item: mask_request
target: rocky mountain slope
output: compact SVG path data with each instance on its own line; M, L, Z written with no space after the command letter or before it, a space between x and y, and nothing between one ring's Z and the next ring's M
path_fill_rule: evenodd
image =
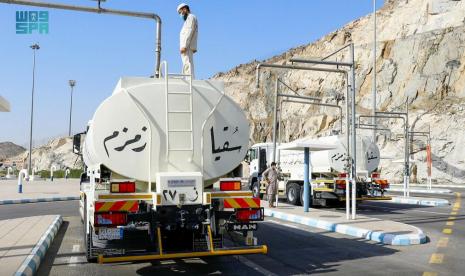
M72 152L72 138L68 137L64 137L62 138L55 138L51 140L46 144L33 149L32 160L32 167L38 171L45 170L50 170L51 166L55 166L57 170L68 168L82 168L81 159ZM4 163L8 163L14 160L18 168L23 168L25 162L27 165L28 152L24 152L20 154L6 159Z
M7 158L15 156L25 151L26 149L22 147L11 142L0 142L0 160L3 160Z
M389 0L378 13L377 71L377 109L383 111L404 111L408 99L412 131L427 131L431 126L432 138L433 178L438 181L464 182L465 168L462 145L465 138L465 111L465 1L439 0ZM344 92L347 86L344 78L335 74L310 72L306 71L264 70L261 75L261 88L255 89L255 69L258 61L236 67L228 72L218 74L213 78L225 81L227 93L242 106L251 122L251 143L271 141L274 81L277 76L301 95L322 97L325 102L345 105ZM293 57L320 58L352 41L355 43L356 72L356 101L358 115L371 113L372 63L372 19L370 15L354 21L313 43L293 49L264 61L268 63L290 64L289 59ZM337 110L288 103L283 109L282 115L283 139L287 141L306 136L319 136L328 134L331 129L337 128L339 117ZM392 133L385 133L378 138L382 156L394 159L402 158L404 141L396 135L402 133L402 122L389 121L383 124L392 129ZM414 154L410 157L416 160L418 178L421 182L426 178L425 151L425 139L416 136L412 147ZM397 164L388 159L382 161L382 172L394 181L402 179L402 164ZM342 52L333 59L348 60L349 52Z

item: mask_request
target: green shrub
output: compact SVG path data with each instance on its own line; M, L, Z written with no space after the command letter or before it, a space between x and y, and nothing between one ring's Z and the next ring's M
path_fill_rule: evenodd
M70 178L78 178L79 180L81 173L84 172L80 169L70 169L69 179ZM42 178L46 179L50 178L50 171L48 170L42 170L36 173ZM58 171L54 171L54 178L65 178L65 170L56 170Z

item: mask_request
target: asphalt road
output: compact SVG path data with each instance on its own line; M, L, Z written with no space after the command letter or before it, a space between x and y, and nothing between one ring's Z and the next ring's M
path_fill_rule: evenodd
M360 205L359 213L409 223L422 228L431 240L427 244L407 247L383 246L375 243L317 229L273 219L268 219L260 225L257 235L261 243L268 245L269 251L268 255L256 255L233 257L220 257L135 263L107 264L103 265L86 263L83 249L81 224L78 215L78 201L69 202L43 203L20 205L0 206L0 219L11 217L61 213L64 217L64 223L47 254L39 270L37 275L147 275L151 274L164 275L201 275L212 274L235 275L277 275L314 274L339 275L421 275L425 272L437 272L441 275L462 275L465 268L465 217L460 207L455 216L454 225L446 226L454 206L444 207L425 207L377 202L366 202ZM433 195L432 197L450 198L452 205L456 200L455 195ZM453 230L450 235L442 232L445 228ZM448 242L444 243L446 237Z

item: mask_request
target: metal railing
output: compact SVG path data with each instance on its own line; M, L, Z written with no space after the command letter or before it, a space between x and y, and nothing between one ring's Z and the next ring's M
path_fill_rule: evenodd
M159 71L161 60L161 31L162 23L161 19L157 14L151 13L140 12L120 10L101 8L100 5L100 0L97 8L81 6L70 5L54 3L42 2L30 0L0 0L0 3L22 5L49 8L66 10L86 12L101 14L111 14L115 15L135 17L148 19L152 19L156 21L156 32L155 51L156 55L155 74L156 77L159 77Z

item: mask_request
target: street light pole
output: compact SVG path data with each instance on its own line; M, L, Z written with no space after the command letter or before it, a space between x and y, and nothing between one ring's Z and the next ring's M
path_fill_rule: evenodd
M377 31L376 7L376 0L373 0L373 70L372 91L372 115L374 116L372 119L372 124L376 126L376 92L377 86L376 73L376 57L377 35L376 31ZM376 128L374 128L373 131L373 142L376 142Z
M40 49L40 46L36 43L30 46L30 47L33 51L33 62L32 83L31 104L30 130L29 153L28 168L28 175L33 175L32 166L32 145L33 125L33 120L34 104L34 100L35 80L35 73L36 55L36 51Z
M76 81L74 80L69 80L69 84L71 89L70 98L70 105L69 122L69 132L68 136L71 136L72 122L72 114L73 96L73 89L76 83Z

